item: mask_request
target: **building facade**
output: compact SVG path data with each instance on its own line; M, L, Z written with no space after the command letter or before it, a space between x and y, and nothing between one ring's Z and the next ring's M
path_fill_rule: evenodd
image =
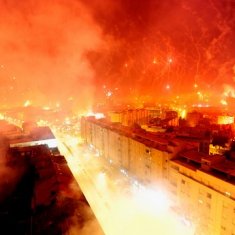
M134 131L119 124L115 124L109 123L103 120L96 120L91 117L81 119L81 126L82 136L87 144L92 144L99 152L103 157L110 161L118 167L127 171L141 182L153 186L159 183L164 185L167 189L170 198L179 211L179 213L189 219L195 226L197 235L235 235L235 162L230 162L221 156L210 155L184 148L180 141L165 136L159 137L149 133L140 131Z

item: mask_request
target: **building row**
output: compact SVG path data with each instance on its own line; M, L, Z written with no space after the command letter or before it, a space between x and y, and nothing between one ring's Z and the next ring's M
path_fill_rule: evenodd
M100 155L120 168L127 171L141 182L152 186L159 185L166 187L170 198L175 206L175 210L193 223L196 229L195 234L218 235L235 235L235 162L219 154L210 155L203 150L208 148L209 143L207 139L194 139L178 137L172 133L149 133L137 126L132 128L116 123L112 123L102 119L98 120L92 117L87 117L81 119L81 130L82 136L87 144L91 144L99 151Z

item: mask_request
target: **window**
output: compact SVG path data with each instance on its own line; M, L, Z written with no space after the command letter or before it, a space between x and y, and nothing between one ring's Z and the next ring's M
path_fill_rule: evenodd
M211 207L211 206L208 202L206 205L209 210Z
M223 208L225 209L229 207L231 206L227 203L225 202L223 202L223 203Z
M200 199L198 200L199 204L203 204L203 200Z
M225 231L226 231L226 227L225 226L221 226L221 229Z
M185 180L181 180L181 183L184 184L185 184Z
M170 182L171 186L172 185L176 187L177 187L177 182L176 182L172 180Z
M212 195L209 193L207 193L207 198L211 199Z
M146 153L149 154L151 153L149 149L146 149Z

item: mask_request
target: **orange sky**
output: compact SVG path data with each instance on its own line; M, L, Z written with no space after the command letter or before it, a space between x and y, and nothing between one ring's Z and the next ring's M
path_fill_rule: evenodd
M34 105L45 104L53 106L57 104L87 107L95 101L105 102L110 99L114 102L142 99L147 100L163 97L167 98L181 95L195 99L197 91L222 95L226 86L234 87L235 67L235 50L233 44L235 37L234 27L235 23L234 4L232 0L222 1L218 0L206 1L194 0L190 1L182 0L169 0L165 1L97 0L56 0L39 1L29 0L22 1L12 0L6 0L0 2L0 66L0 90L1 106L9 106L23 105L26 100L31 100Z

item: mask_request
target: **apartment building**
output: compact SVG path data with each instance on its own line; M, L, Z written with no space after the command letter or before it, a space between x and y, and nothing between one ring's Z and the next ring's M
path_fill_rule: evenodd
M209 155L198 150L190 141L188 142L173 136L161 133L161 135L152 134L142 130L134 130L116 123L110 123L103 120L97 120L91 117L82 118L81 124L82 136L87 143L93 145L100 153L104 157L120 168L124 168L132 175L142 182L153 186L159 183L163 183L167 187L170 198L176 207L180 214L192 221L195 225L197 235L235 235L235 162L231 161L220 155Z

